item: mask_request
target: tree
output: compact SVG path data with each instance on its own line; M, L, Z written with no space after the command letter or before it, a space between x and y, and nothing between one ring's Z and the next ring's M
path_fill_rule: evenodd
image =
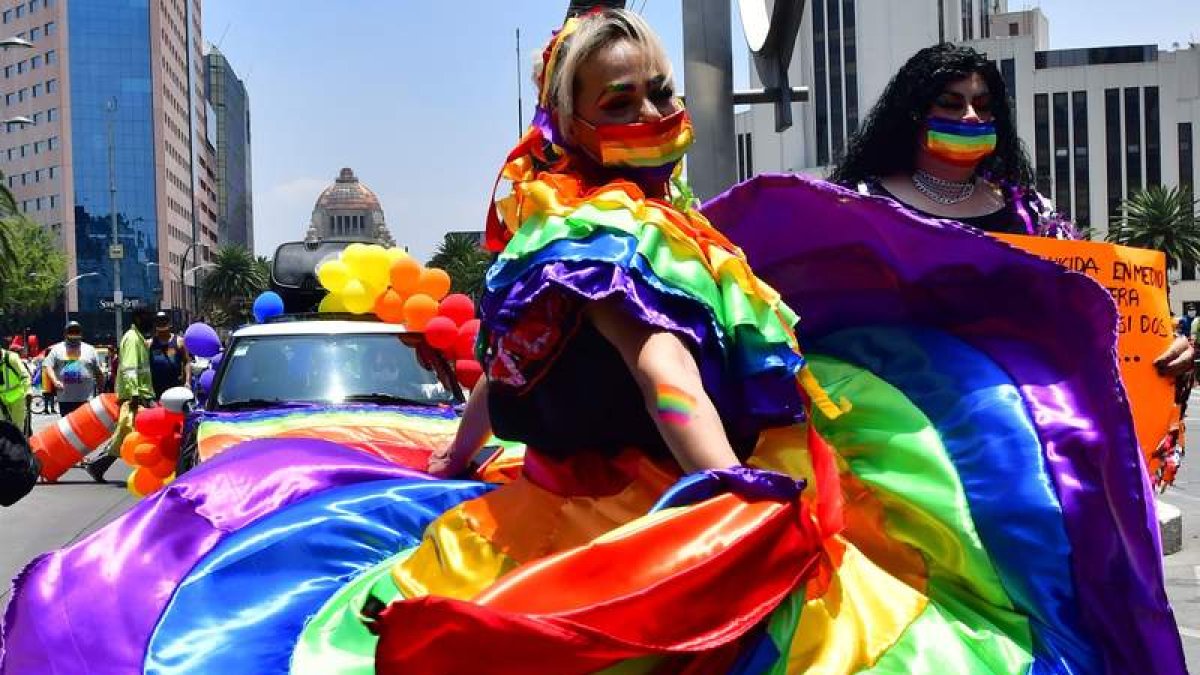
M17 226L29 219L19 211L15 198L3 180L4 174L0 171L0 280L7 280L17 261L18 255L15 242Z
M207 314L214 325L229 328L248 321L253 299L268 287L269 276L265 274L261 260L256 258L250 251L240 246L231 244L220 247L214 259L214 266L204 278L202 285Z
M59 249L56 241L44 227L19 213L9 217L0 217L0 226L12 251L13 258L9 263L0 265L4 270L0 273L0 317L6 330L15 330L43 313L60 299L66 279L67 258Z
M465 294L477 301L484 290L484 276L493 259L491 255L480 246L477 239L471 235L462 233L447 233L427 266L445 270L451 278L451 292Z
M1200 200L1195 200L1189 191L1155 186L1132 194L1123 204L1123 217L1108 233L1107 240L1119 244L1162 251L1165 255L1168 269L1173 269L1179 266L1193 267L1200 263L1200 218L1197 210Z

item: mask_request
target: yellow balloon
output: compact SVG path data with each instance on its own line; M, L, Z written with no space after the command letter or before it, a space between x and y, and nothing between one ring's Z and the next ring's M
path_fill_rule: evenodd
M386 249L378 245L369 245L361 255L362 261L359 265L359 272L356 276L363 280L366 285L379 289L386 289L389 282L390 268L391 261Z
M388 256L389 265L397 260L409 257L409 254L404 249L397 247L385 249Z
M349 312L356 314L363 314L368 312L373 309L376 296L370 293L363 283L353 278L344 288L340 296L344 305Z
M367 244L355 242L349 245L341 252L340 260L352 269L357 265L365 261L367 248Z
M321 301L318 307L318 312L325 313L339 313L347 311L343 299L339 294L329 293Z
M340 292L346 284L351 279L351 273L349 268L344 262L335 259L324 262L317 269L317 276L318 280L324 288L334 293Z

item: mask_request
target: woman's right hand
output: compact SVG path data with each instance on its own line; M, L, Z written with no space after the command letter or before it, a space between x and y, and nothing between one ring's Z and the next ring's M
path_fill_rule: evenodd
M468 463L468 458L462 458L467 453L455 453L450 449L434 452L430 457L425 472L437 478L452 478L461 475Z

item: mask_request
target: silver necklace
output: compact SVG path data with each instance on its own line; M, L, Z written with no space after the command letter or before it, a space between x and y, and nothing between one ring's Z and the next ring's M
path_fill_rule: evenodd
M951 181L934 176L923 170L917 168L911 178L914 187L927 198L941 205L955 205L963 202L970 198L974 193L976 186L974 179L964 182Z

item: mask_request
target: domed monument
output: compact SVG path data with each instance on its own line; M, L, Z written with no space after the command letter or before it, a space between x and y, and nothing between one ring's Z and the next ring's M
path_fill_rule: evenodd
M359 181L351 168L342 168L335 182L323 190L315 204L307 234L309 240L333 238L358 240L377 243L387 246L395 246L394 241L386 225L382 208L378 198L373 191Z

